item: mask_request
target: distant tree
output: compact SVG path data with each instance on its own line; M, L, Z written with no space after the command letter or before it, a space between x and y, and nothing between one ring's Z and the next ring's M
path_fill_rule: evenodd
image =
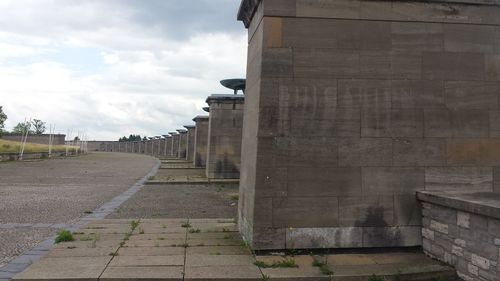
M148 140L146 136L145 135L142 139L143 141L147 141Z
M74 139L74 142L80 141L80 139L77 135Z
M0 106L0 137L2 134L4 129L5 123L6 119L7 121L7 116L3 111L2 106Z
M117 141L121 142L134 141L139 141L141 140L141 136L139 135L130 134L129 137L124 136L118 139L120 140Z
M19 123L13 128L12 133L17 134L26 134L27 132L33 134L34 132L31 128L32 125L31 122L27 121L25 122L21 122Z
M46 123L41 120L37 119L34 119L32 122L32 126L33 124L35 134L39 135L43 134L46 130Z

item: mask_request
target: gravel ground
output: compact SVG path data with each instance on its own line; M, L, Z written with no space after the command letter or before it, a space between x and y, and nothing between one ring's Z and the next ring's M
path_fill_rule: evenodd
M77 157L25 162L0 162L0 226L12 223L73 223L106 202L128 189L151 170L156 161L153 157L131 154L109 153L94 153ZM5 262L28 249L37 242L49 237L55 231L54 227L50 229L38 228L22 228L1 230L0 235L0 263Z
M114 213L106 218L236 218L237 214L237 200L238 188L236 184L234 187L199 184L200 185L190 185L182 184L180 185L171 184L167 185L146 185L126 202Z
M0 268L6 263L13 257L17 256L30 249L34 246L48 237L54 234L56 231L55 229L41 228L34 229L30 228L24 229L0 229Z

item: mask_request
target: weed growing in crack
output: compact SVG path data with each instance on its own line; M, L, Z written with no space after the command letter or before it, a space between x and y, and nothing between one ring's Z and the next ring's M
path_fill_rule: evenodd
M61 229L58 233L55 239L55 243L66 242L74 241L75 240L73 235L70 231L65 229Z
M298 265L296 264L294 259L289 258L273 262L272 264L268 264L268 263L261 261L257 261L253 264L261 268L298 268Z

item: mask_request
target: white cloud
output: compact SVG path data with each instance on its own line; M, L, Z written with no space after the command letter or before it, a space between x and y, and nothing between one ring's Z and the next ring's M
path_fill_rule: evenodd
M133 19L138 6L128 6L122 1L33 0L11 1L0 0L0 10L9 11L0 18L0 102L9 117L6 125L8 130L26 117L34 117L57 125L58 131L65 133L70 127L77 131L86 131L91 138L112 140L127 134L160 135L191 123L194 116L200 114L206 95L219 92L226 93L230 91L220 86L218 81L225 78L244 76L246 57L246 33L242 26L239 34L215 29L206 33L195 32L181 39L165 37L157 24L150 27ZM76 62L69 63L66 58L55 58L53 54L64 53L67 47L79 47L71 56ZM77 56L81 50L94 52L98 62L88 61ZM86 64L97 71L83 73L72 64ZM179 5L195 5L190 1L178 1Z

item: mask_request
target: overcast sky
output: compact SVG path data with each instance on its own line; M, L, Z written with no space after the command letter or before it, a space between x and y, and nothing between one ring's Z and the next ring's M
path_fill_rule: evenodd
M113 140L127 134L160 135L192 123L193 116L206 113L201 110L207 96L214 93L231 94L231 90L222 87L219 83L220 79L245 77L246 59L246 32L242 23L235 20L240 0L0 0L0 103L8 117L6 129L11 130L14 125L26 118L37 118L56 125L56 131L65 133L72 128L73 133L86 131L90 139Z

